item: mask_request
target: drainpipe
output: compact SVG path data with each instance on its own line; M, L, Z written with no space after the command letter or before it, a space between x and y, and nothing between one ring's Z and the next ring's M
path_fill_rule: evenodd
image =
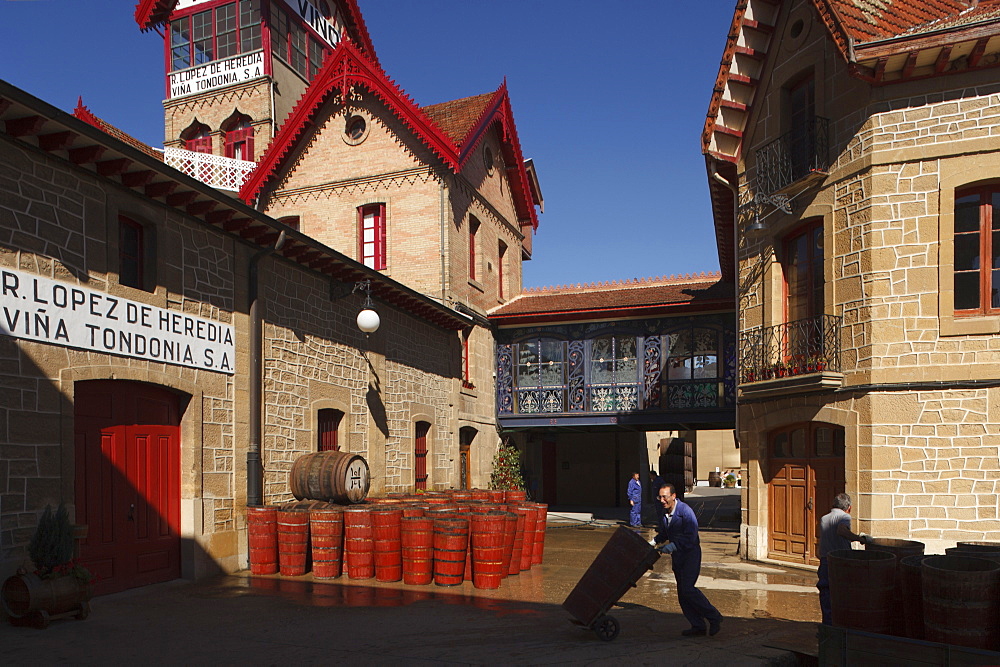
M248 429L249 435L249 446L247 454L247 506L263 506L263 473L261 440L263 405L262 388L263 378L262 321L259 302L258 273L258 265L263 258L279 250L286 239L285 231L281 231L273 247L263 249L254 254L249 263L248 284L250 330L249 396L250 412Z

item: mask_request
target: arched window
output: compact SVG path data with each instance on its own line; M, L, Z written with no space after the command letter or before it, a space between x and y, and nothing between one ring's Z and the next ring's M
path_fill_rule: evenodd
M254 130L249 117L242 114L236 114L222 126L225 132L225 156L230 158L248 161L254 161Z
M212 140L209 127L196 121L181 134L182 141L184 140L186 149L193 152L204 153L209 154L213 153Z

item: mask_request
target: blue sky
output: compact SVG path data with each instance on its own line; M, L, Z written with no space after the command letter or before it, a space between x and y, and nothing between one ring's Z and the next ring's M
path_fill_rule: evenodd
M358 0L383 68L418 104L427 105L495 90L506 76L524 156L535 161L545 201L531 261L524 263L525 287L591 282L719 270L706 175L699 138L736 0L399 0ZM163 44L157 33L141 33L132 19L134 0L0 0L0 77L59 108L71 111L80 95L94 113L153 146L163 146Z

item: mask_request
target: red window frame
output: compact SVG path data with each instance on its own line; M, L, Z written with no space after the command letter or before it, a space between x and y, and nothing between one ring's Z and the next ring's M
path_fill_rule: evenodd
M375 270L383 270L387 269L386 244L386 226L385 203L371 204L358 207L358 256L363 264ZM370 239L366 238L366 218L368 214L373 214L372 235Z
M319 409L317 415L317 451L340 451L338 439L338 432L344 413L335 409Z
M462 333L462 384L464 389L474 389L475 386L471 378L470 347L470 339L471 333Z
M244 121L235 128L225 133L225 156L229 158L239 159L246 161L254 161L254 129L248 122ZM241 154L237 158L237 152Z
M507 250L507 246L504 242L500 241L498 251L498 299L504 299L504 263Z
M477 280L476 259L476 238L480 223L476 218L470 216L469 229L469 280Z
M805 222L785 237L782 244L783 302L784 322L789 323L794 315L796 320L819 316L825 311L823 298L824 280L823 222L821 218ZM809 283L804 289L793 290L789 282L789 276L792 272L793 258L796 269L801 269ZM790 310L791 299L803 300L794 304L806 313L802 316ZM807 252L804 260L796 255L796 245L805 240L800 247Z
M293 70L308 81L312 81L325 59L332 51L326 43L316 38L306 26L293 14L272 3L269 11L268 30L272 53Z
M200 153L211 154L213 153L212 139L211 135L207 133L203 133L190 139L185 140L185 148L189 151Z
M1000 183L964 188L955 192L953 238L953 270L954 311L957 316L1000 315L1000 299L994 304L993 293L1000 290ZM978 224L974 229L963 225L960 214L960 200L973 200L978 197ZM963 307L969 300L964 294L973 284L978 292L975 307ZM970 266L962 265L963 246L966 250L974 248L978 255L970 256Z
M143 289L144 265L144 229L142 225L124 216L119 216L119 283L126 286Z
M415 489L426 490L428 481L427 462L428 451L427 442L427 435L431 425L430 423L421 421L416 423L415 428L414 459L414 485Z

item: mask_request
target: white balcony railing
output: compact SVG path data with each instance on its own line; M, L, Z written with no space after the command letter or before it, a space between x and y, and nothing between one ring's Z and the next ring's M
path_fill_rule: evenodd
M165 147L164 152L164 163L208 185L222 190L237 191L241 188L247 177L256 167L257 163L210 154L194 152L179 148Z

